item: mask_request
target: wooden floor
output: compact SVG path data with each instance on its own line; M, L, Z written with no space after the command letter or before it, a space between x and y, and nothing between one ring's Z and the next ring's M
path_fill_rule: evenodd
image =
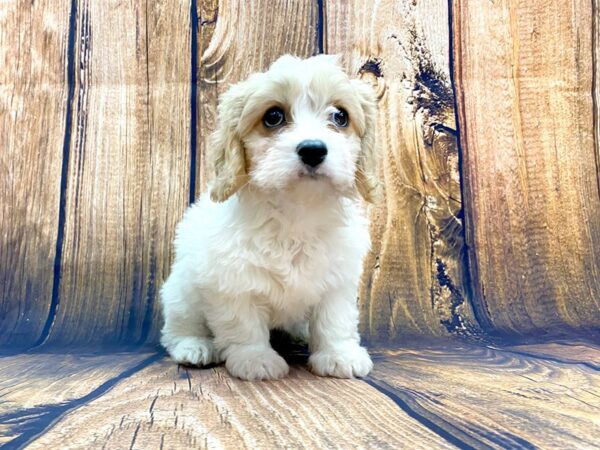
M163 354L154 350L96 354L52 352L0 356L0 446L7 448L142 448L255 448L395 448L598 448L600 441L600 347L582 342L562 343L496 348L490 345L453 344L412 347L389 351L373 351L375 370L365 380L343 380L314 377L300 358L295 356L289 378L274 382L246 382L231 378L222 366L205 369L176 366Z

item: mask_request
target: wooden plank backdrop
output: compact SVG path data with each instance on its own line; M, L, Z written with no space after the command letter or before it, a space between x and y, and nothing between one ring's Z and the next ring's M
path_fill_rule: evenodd
M0 345L25 348L38 344L93 344L157 342L159 325L158 290L168 274L174 228L190 200L200 194L210 176L206 163L207 137L214 128L217 100L227 86L268 65L284 52L307 56L323 51L340 54L347 71L372 83L379 96L378 140L387 200L370 211L373 249L366 261L360 294L361 328L367 342L389 344L414 336L545 335L592 333L600 324L600 210L596 67L598 7L582 0L551 6L541 0L504 0L493 2L388 0L235 2L212 0L133 2L74 0L66 2L13 0L0 3L0 211Z
M190 30L190 11L180 2L111 2L82 1L76 3L77 27L77 45L73 57L77 68L69 158L62 265L56 313L48 338L50 342L144 342L158 321L157 292L160 282L168 273L171 243L175 226L188 201L190 173Z
M564 329L597 330L600 324L600 201L597 134L594 123L597 105L593 101L594 63L593 4L587 1L560 3L508 1L476 3L461 0L456 2L454 17L456 80L464 157L463 167L465 207L468 221L468 242L474 289L473 302L485 327L510 334L542 334ZM485 30L485 40L480 37L481 30Z
M69 47L69 6L67 2L40 2L28 4L21 2L1 2L0 7L0 286L0 344L26 345L34 344L43 331L52 302L60 210L62 158L67 139L65 129L70 122L68 102L72 94L67 77L67 54Z
M198 1L198 15L199 23L198 46L199 63L198 72L198 145L199 155L197 169L196 197L202 192L211 176L206 160L209 144L210 133L216 126L216 111L219 97L230 85L243 80L254 72L267 70L270 64L282 55L288 53L303 57L308 57L318 52L317 22L318 18L317 3L313 0L279 1L256 0L249 2L213 1Z
M414 2L410 0L376 2L356 0L350 2L326 2L326 51L344 55L347 69L372 82L379 96L379 116L377 142L382 151L381 177L385 184L386 200L383 205L373 209L370 213L373 248L366 261L360 297L363 335L371 341L390 342L400 336L417 335L441 336L451 334L473 334L479 331L466 296L463 233L457 137L449 58L449 13L447 1Z

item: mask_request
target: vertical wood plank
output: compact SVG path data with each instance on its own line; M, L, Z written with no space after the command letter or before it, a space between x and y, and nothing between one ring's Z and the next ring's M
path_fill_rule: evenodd
M326 31L326 50L330 53L341 53L348 69L373 83L379 97L378 145L381 150L381 177L385 184L386 203L371 210L373 248L366 261L360 298L364 336L373 341L388 341L405 335L426 335L471 334L478 332L465 287L463 231L457 137L449 61L449 22L447 1L440 0L427 2L399 1L372 2L356 0L348 2L325 1Z
M35 2L11 1L0 3L0 331L0 345L26 346L35 343L44 327L51 303L58 230L62 163L68 100L67 66L70 2L48 1Z
M597 0L592 0L593 11L592 22L592 47L593 75L592 79L593 97L594 149L595 150L598 191L600 193L600 88L599 84L600 72L600 5Z
M593 59L592 36L592 2L581 0L566 3L516 0L478 3L456 0L453 17L456 64L456 80L464 157L465 194L471 266L478 309L494 331L510 333L559 333L576 328L583 332L600 326L600 201L592 97Z
M199 39L199 55L198 93L199 99L198 134L197 195L203 190L211 175L206 160L210 133L214 130L216 123L216 111L219 95L227 89L229 85L242 80L254 72L267 70L269 65L280 56L287 53L303 57L308 57L317 52L317 2L310 0L302 0L291 2L280 0L273 1L259 0L248 2L240 2L224 0L198 1Z
M56 317L49 337L49 342L142 342L150 335L155 336L158 320L157 291L162 279L167 276L174 228L188 203L189 179L190 6L169 0L146 3L79 1L77 24L77 88L73 140L70 154L62 276Z

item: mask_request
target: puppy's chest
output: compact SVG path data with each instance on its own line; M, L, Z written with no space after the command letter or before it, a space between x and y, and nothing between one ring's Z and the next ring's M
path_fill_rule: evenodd
M259 266L265 271L264 275L269 277L280 286L289 296L297 292L314 290L318 285L322 285L326 281L333 256L325 242L310 242L299 240L277 240L273 239L262 251L256 262L260 261Z
M330 236L309 236L286 238L275 235L266 240L263 246L255 247L254 269L262 280L264 296L276 307L293 308L295 303L299 307L315 303L325 291L332 288L336 280L335 273L337 254Z

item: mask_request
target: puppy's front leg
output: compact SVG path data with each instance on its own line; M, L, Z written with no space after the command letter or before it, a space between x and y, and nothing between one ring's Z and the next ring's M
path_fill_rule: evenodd
M224 358L226 367L231 375L247 380L279 379L287 375L289 368L285 361L271 346L269 340L268 317L256 305L251 297L244 297L221 302L215 310L210 311L209 321L215 336L214 342Z
M358 332L358 309L356 303L356 289L346 287L338 291L331 293L316 306L313 312L310 323L310 345L312 354L309 358L309 364L313 372L322 376L332 376L342 378L362 377L367 375L372 368L373 364L365 348L360 346L360 338Z

